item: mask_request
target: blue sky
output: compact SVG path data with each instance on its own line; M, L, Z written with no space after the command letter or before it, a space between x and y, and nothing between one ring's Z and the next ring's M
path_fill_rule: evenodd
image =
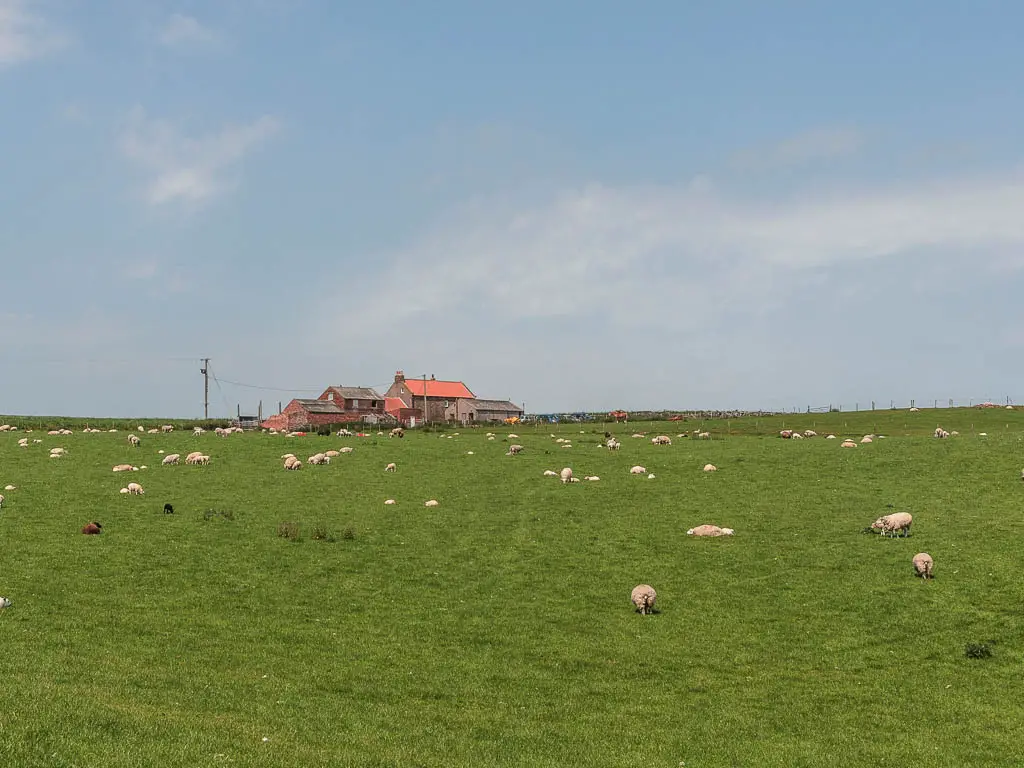
M327 384L387 386L396 370L464 380L480 397L513 398L532 411L627 408L782 407L1024 397L1024 149L1023 4L1015 2L678 2L351 3L334 0L0 0L0 413L191 417L203 413L199 357L213 358L212 416L317 394Z

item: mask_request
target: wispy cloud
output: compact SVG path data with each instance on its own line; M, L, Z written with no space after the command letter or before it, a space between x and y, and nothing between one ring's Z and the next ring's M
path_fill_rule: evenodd
M213 48L222 42L221 36L212 29L204 25L194 17L175 13L170 16L160 30L158 36L159 42L165 46L179 50Z
M184 135L180 129L168 121L148 117L143 109L135 108L129 118L128 125L121 138L121 148L127 158L149 176L145 194L148 203L157 205L179 202L194 204L203 203L230 190L234 184L232 172L244 158L278 132L280 122L268 114L246 124L225 126L217 132L205 136L191 137Z
M41 16L33 12L31 0L0 0L0 68L43 56L59 48L63 43L63 39L55 33Z
M852 155L861 149L865 140L862 132L852 128L834 127L816 129L791 137L777 143L743 150L734 154L731 159L731 165L738 170L757 171L771 170L801 166L812 162Z

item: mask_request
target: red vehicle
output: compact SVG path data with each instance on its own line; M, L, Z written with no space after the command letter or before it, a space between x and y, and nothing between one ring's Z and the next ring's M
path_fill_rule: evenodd
M628 421L628 412L620 410L615 411L609 412L608 416L615 419L616 423L621 420Z

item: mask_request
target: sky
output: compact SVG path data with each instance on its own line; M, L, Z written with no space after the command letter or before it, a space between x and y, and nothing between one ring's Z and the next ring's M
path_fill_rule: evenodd
M480 398L511 398L531 412L720 408L783 409L843 405L1024 400L1024 45L1024 4L1014 1L893 0L886 3L724 0L711 3L533 2L281 0L0 0L0 414L202 417L201 358L211 358L210 416L272 411L293 397L314 397L329 385L388 387L396 371L464 381Z

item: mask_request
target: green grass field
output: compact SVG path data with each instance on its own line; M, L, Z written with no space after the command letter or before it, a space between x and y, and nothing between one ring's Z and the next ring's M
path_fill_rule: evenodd
M389 438L145 435L136 450L119 434L26 435L43 443L18 448L20 432L0 434L0 486L14 484L0 513L0 593L14 601L0 616L0 766L644 766L993 766L1024 765L1024 706L1021 694L1024 540L1024 413L967 410L815 414L709 423L710 442L675 438L695 423L516 427L524 454L507 458L506 427L490 442L480 429ZM852 450L821 438L791 442L775 436L782 425L858 437L870 431L888 436ZM914 514L912 537L892 540L861 533L874 519L895 509ZM307 455L344 445L356 447L327 466L283 471L280 454ZM161 467L159 450L183 454L200 448L213 457L209 467ZM628 593L639 582L658 589L658 614L635 614ZM684 533L701 522L733 527L733 538L694 540ZM541 472L565 466L602 479L567 486ZM936 579L915 579L910 560L920 550L934 555ZM629 436L637 429L674 437L664 448ZM618 453L596 447L607 428L624 442ZM991 643L991 658L967 658L967 643ZM92 519L104 524L101 536L82 536L78 529ZM284 522L298 523L300 541L277 536ZM130 480L147 489L141 498L117 493ZM962 435L943 441L930 436L937 423ZM134 473L111 473L123 461L149 467ZM633 463L646 466L657 479L628 475ZM551 434L574 439L573 449L560 449ZM53 445L68 449L63 460L46 457ZM317 527L334 540L313 539Z

